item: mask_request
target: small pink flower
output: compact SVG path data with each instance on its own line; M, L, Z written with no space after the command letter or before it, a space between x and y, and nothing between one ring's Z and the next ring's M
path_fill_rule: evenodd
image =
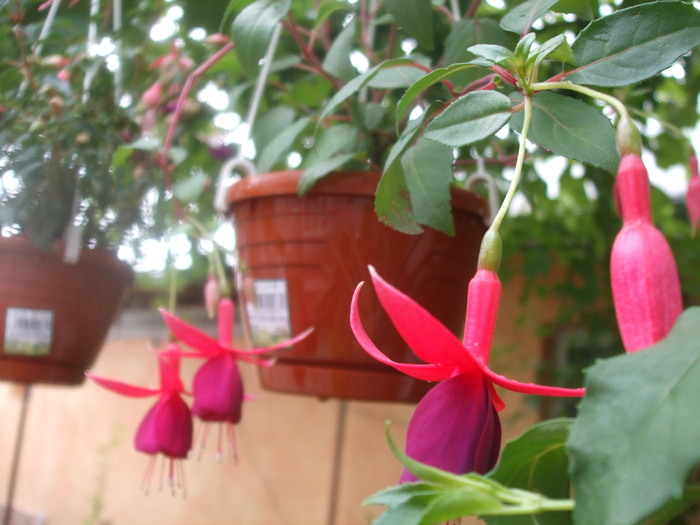
M168 459L168 483L173 491L178 487L184 487L184 473L178 461L186 458L191 448L193 433L192 417L188 406L180 395L185 391L179 375L179 361L176 344L170 344L166 350L158 353L160 385L157 389L136 386L86 373L87 376L101 386L117 393L130 397L160 396L158 400L145 416L136 433L134 444L136 449L152 456L143 481L143 487L147 492L158 453L162 454Z
M682 310L682 299L679 278L674 256L665 238L652 222L647 171L640 156L636 154L629 154L622 157L618 171L616 184L621 206L623 225L614 242L611 255L611 280L613 299L619 329L624 347L627 352L633 352L652 346L668 334Z
M369 338L362 325L359 315L358 301L362 283L357 288L352 298L350 320L352 330L357 340L367 353L377 360L413 377L440 383L431 389L418 404L408 427L406 446L407 455L418 461L459 474L472 471L485 473L496 463L500 447L501 429L497 412L505 406L494 389L494 383L513 391L530 394L565 396L582 396L585 389L570 389L517 382L495 373L487 367L500 296L500 281L493 270L479 269L469 285L465 338L463 343L433 316L410 298L384 281L370 266L370 275L379 300L398 331L416 355L426 362L421 364L395 362L382 353ZM410 472L404 471L401 482L416 479Z
M700 176L698 170L698 159L694 156L690 158L689 163L691 175L689 180L686 198L687 209L692 227L692 233L694 237L700 225Z
M230 449L235 455L235 447L233 441L233 425L240 421L244 396L244 390L237 362L239 360L262 366L271 366L275 360L256 357L293 345L307 336L311 330L307 330L291 339L270 347L246 350L233 348L234 304L230 299L225 298L219 301L218 312L218 341L176 317L165 310L161 310L162 317L174 336L182 343L194 351L190 352L175 350L180 356L200 358L207 360L194 376L193 389L194 402L192 413L206 423L217 422L226 424ZM207 426L201 445L204 449L208 432ZM221 439L218 440L217 457L221 457Z

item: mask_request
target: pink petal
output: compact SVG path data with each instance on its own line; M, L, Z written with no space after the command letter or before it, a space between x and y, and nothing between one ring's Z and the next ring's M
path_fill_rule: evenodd
M585 388L570 388L547 386L530 383L523 383L498 374L484 366L483 370L485 375L494 383L511 391L526 394L567 397L583 397L585 394Z
M192 411L194 415L205 421L228 421L232 423L237 423L241 420L242 405L244 398L244 393L242 379L235 359L230 353L212 358L201 366L194 377L193 386L194 401Z
M158 411L155 431L159 444L162 453L171 458L186 458L192 446L193 432L193 426L191 413L189 407L179 395L175 394L165 396L161 409Z
M441 382L430 390L418 404L409 424L406 442L406 455L418 461L457 474L463 474L469 472L486 473L495 465L500 448L501 428L498 416L491 402L487 383L483 380L474 380L462 374ZM401 478L401 482L416 480L412 473L405 471Z
M363 283L359 283L353 295L351 304L350 323L352 331L357 341L368 354L379 362L390 366L412 377L419 379L430 381L438 381L446 379L454 374L455 366L450 367L434 364L415 364L399 363L390 359L377 348L367 334L362 325L359 314L358 299Z
M257 354L268 353L279 350L288 348L304 339L313 332L313 328L309 328L290 339L286 340L264 348L254 348L246 350L236 349L235 352L239 357L245 354Z
M458 338L428 312L409 297L395 288L380 277L374 268L370 267L370 274L378 297L382 305L400 334L417 356L424 361L439 365L458 366L462 373L476 374L478 369L474 362L473 356L467 357L465 350Z
M134 443L137 450L149 454L162 453L171 458L185 458L191 448L193 430L190 409L178 394L169 394L161 397L145 416L137 431Z
M188 347L195 349L202 354L207 356L212 357L228 350L219 345L216 340L194 327L186 323L168 312L164 309L159 309L165 323L176 338Z
M133 385L110 379L100 377L90 373L86 372L86 376L101 386L111 391L130 397L136 397L136 398L152 396L161 393L159 389L146 388Z

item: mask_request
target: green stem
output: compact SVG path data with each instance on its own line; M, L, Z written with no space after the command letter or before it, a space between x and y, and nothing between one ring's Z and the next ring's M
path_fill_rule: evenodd
M520 136L519 147L513 177L506 195L492 223L490 229L497 232L510 206L522 176L524 161L526 151L527 137L532 118L533 106L532 96L525 95L523 106L524 114L523 124Z
M209 240L212 244L212 253L209 258L210 262L210 266L213 266L213 269L217 276L222 293L223 296L228 296L230 293L228 282L226 278L225 271L221 258L221 254L217 244L211 236L207 229L193 217L188 215L186 219L198 230L201 236Z
M620 117L625 117L630 118L626 106L618 99L605 93L577 84L565 81L558 81L556 82L544 82L532 84L531 88L533 92L556 89L563 89L573 91L602 101L608 104L614 108Z

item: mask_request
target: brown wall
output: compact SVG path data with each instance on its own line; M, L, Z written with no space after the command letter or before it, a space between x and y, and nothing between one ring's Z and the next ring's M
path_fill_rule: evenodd
M401 444L413 406L380 403L327 401L262 391L252 366L242 364L246 389L260 398L245 404L243 422L236 427L238 462L228 457L218 464L214 457L215 433L201 459L192 458L184 464L187 496L172 496L168 489L158 490L158 472L154 476L151 492L145 496L139 487L149 459L132 448L133 432L153 400L124 398L87 382L81 388L36 386L32 389L14 506L33 515L43 515L50 525L110 524L115 525L269 525L365 525L381 512L381 508L361 506L363 498L396 482L402 468L390 453L384 438L384 422L391 419L393 436ZM147 322L137 327L132 312L124 316L94 366L94 373L146 386L155 386L157 375L154 358L145 348L163 338L164 332ZM495 370L521 380L534 380L541 343L535 337L532 323L516 324L523 311L517 301L519 288L516 282L505 286L492 364ZM21 398L19 387L3 383L0 387L0 409L3 415L3 428L0 434L0 500L6 492ZM503 397L508 405L501 415L507 440L515 436L536 419L536 407L522 396L506 393ZM198 363L184 362L183 377L189 379ZM336 474L338 478L337 500L330 497ZM528 312L536 311L530 303Z

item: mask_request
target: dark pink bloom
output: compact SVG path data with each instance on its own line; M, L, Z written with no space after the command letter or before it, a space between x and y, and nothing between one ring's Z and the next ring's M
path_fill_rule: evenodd
M160 384L159 388L149 388L137 386L89 374L87 376L103 387L128 397L138 397L159 396L158 400L145 416L136 433L134 444L137 450L153 456L146 473L143 486L147 491L157 454L162 453L169 460L168 477L169 484L174 491L176 486L184 485L184 478L177 460L186 458L191 448L193 433L192 417L188 406L180 395L185 391L179 375L179 359L176 345L172 344L164 351L158 353Z
M629 353L652 346L666 336L682 311L682 299L679 278L674 256L665 238L652 222L647 171L640 156L635 154L623 155L618 171L616 184L621 206L623 225L614 242L611 255L611 281L614 306L624 348Z
M192 412L203 421L226 423L228 427L228 435L232 451L236 451L233 445L233 425L241 421L242 404L244 400L244 390L237 359L261 366L271 366L275 359L264 359L257 356L291 346L308 335L310 330L304 332L291 339L270 347L245 350L233 347L234 304L230 299L224 298L218 304L218 340L211 337L164 310L161 310L162 317L174 336L182 343L194 351L188 352L177 351L180 356L200 358L207 360L194 376L193 391L194 400ZM217 454L221 455L221 444L219 440ZM205 445L207 429L201 447Z
M465 336L464 344L433 316L410 298L382 279L371 267L370 273L378 298L398 331L414 353L426 363L416 364L395 362L382 353L367 336L359 317L358 299L362 284L358 285L352 300L350 321L353 332L360 345L374 358L413 377L430 381L441 381L420 401L408 426L406 453L415 460L459 474L471 471L485 473L495 464L500 446L501 429L497 412L505 406L494 388L495 384L520 393L563 396L582 396L585 389L567 389L518 382L497 374L487 367L500 296L500 282L494 271L482 268L478 270L469 287ZM402 481L415 479L411 473L403 472Z
M693 236L695 236L700 225L700 176L698 170L698 159L694 156L690 158L689 163L691 175L689 180L686 198L687 209L692 227Z

